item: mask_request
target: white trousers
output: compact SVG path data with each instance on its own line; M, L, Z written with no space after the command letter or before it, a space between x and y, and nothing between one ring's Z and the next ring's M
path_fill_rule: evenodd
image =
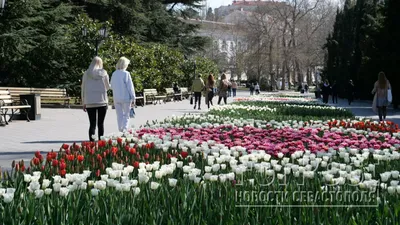
M130 113L131 102L116 102L114 104L117 116L118 128L120 132L122 132L128 130L129 125Z

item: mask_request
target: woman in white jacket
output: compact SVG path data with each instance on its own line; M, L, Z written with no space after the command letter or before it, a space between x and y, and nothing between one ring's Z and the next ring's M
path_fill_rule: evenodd
M130 62L127 58L121 57L118 61L116 68L117 70L112 74L111 81L111 88L113 91L113 97L115 109L117 114L118 128L120 132L127 131L129 126L130 110L131 105L135 100L135 93L133 84L132 79L130 73L126 70Z
M106 114L108 106L108 99L107 92L110 88L109 81L109 77L107 73L103 68L103 63L101 58L95 57L92 61L88 69L84 74L82 78L81 97L83 106L83 110L88 113L89 120L90 124L89 129L89 137L90 141L94 141L93 135L95 135L96 125L96 116L97 118L98 136L99 138L104 135L104 121Z

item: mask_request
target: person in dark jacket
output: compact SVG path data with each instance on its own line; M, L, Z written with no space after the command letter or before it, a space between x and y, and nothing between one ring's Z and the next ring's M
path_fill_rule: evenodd
M347 91L348 104L351 105L351 102L355 101L354 100L354 88L355 88L352 80L349 80L348 85L347 83L346 93Z
M330 86L328 80L325 80L325 81L322 86L322 92L323 98L323 102L327 104L328 102L330 91Z
M337 105L338 101L338 98L337 85L335 80L332 86L331 87L332 101L335 105L335 102Z

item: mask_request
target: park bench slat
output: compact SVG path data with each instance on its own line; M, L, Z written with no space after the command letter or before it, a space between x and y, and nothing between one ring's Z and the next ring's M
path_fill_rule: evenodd
M18 110L22 113L26 114L27 121L29 122L29 111L31 107L25 99L24 104L16 104L16 101L13 100L11 96L9 91L1 91L0 94L0 123L7 124L12 121L13 117ZM7 121L6 115L7 117L9 110L11 110L11 114L9 120Z

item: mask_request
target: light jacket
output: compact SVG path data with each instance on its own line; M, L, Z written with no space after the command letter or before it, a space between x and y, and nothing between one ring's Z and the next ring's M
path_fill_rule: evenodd
M237 84L234 80L231 84L231 86L234 90L235 89L237 88Z
M111 81L111 88L113 91L113 99L115 103L126 103L131 102L135 100L135 92L134 87L130 73L126 71L122 70L117 70L112 74Z
M192 90L194 92L202 92L205 86L204 82L201 78L197 78L193 81Z
M108 99L107 92L110 88L109 79L107 72L103 69L97 69L93 71L86 71L82 78L81 94L82 104L86 105L87 108L101 106L108 104Z

